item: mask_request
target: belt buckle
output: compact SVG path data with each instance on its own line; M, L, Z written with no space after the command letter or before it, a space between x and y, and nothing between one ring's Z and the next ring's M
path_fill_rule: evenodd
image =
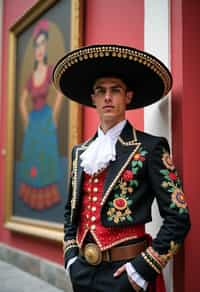
M83 254L85 258L88 263L95 266L101 263L102 259L102 253L100 249L97 244L93 243L89 243L85 245L83 252Z

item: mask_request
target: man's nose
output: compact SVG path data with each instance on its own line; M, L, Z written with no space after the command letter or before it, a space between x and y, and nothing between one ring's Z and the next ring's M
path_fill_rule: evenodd
M104 99L106 100L104 101L108 101L106 102L111 101L112 97L111 95L111 91L108 89L107 88Z

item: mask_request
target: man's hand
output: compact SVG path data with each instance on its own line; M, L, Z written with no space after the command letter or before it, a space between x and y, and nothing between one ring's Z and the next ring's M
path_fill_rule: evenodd
M113 276L116 277L120 276L123 272L127 272L126 271L125 265L123 265L119 268L118 268L116 272L115 272ZM136 292L137 292L141 291L141 287L136 284L129 276L128 279L131 285L134 289Z

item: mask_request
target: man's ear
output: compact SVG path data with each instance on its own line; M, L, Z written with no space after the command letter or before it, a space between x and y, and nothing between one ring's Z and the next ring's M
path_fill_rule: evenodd
M134 95L134 92L132 91L127 91L126 96L126 104L130 104Z

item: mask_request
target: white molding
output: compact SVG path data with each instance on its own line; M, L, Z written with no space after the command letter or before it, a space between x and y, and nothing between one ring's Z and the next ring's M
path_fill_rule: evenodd
M168 68L170 65L170 19L169 0L145 0L145 21L144 44L144 48L147 52L151 53L161 60ZM171 105L170 96L169 96L156 103L152 105L145 108L144 111L145 118L144 119L144 130L152 134L165 136L169 141L171 146Z
M170 0L145 0L144 3L145 14L144 21L144 50L154 55L158 58L169 68L170 62ZM169 96L154 104L145 108L144 111L144 131L155 135L162 136L166 137L171 145L171 99L169 94ZM152 213L153 223L148 223L146 229L154 238L157 233L162 223L162 219L159 214L158 208L155 200L152 207L153 215ZM173 266L172 262L167 265L167 267L164 272L166 286L167 292L173 292Z

